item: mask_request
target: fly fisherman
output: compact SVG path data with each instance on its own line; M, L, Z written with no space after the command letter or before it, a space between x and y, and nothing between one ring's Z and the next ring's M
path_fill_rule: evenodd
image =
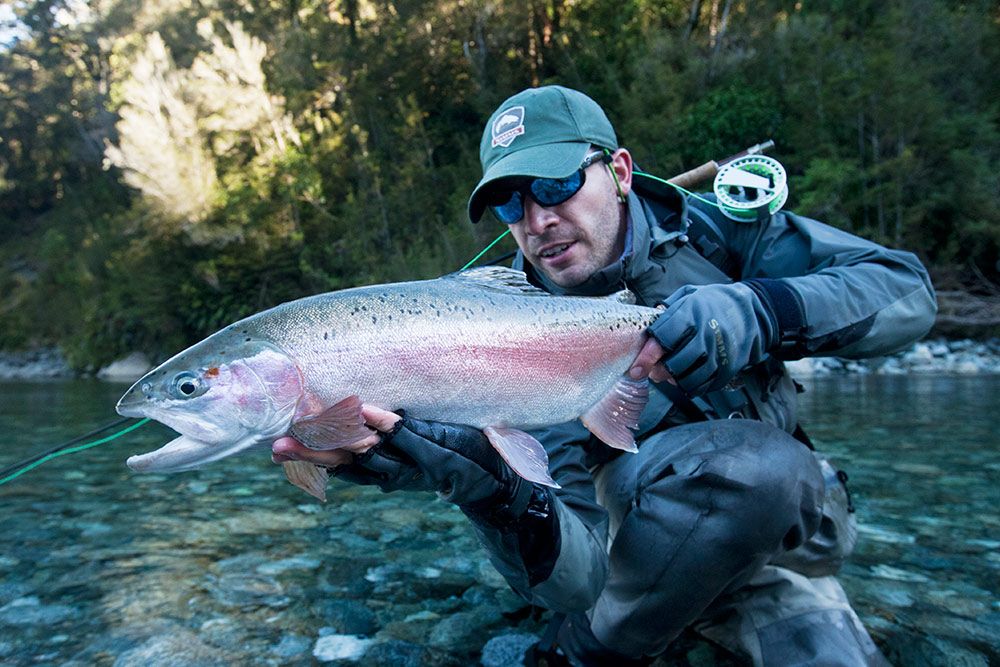
M514 264L535 284L554 294L598 296L629 288L640 304L664 306L629 374L652 380L650 398L636 431L638 454L621 453L602 444L577 421L533 432L544 445L558 490L528 483L512 472L479 431L467 426L417 420L366 405L364 416L376 433L349 451L311 451L288 437L274 443L274 461L299 459L330 467L339 479L391 489L430 490L458 505L469 518L495 566L524 599L555 611L560 627L549 658L577 665L638 665L661 653L688 626L757 665L886 665L833 576L853 548L857 533L846 490L833 467L813 454L796 419L796 388L781 362L816 354L856 358L891 353L927 333L937 309L928 274L912 254L889 249L783 210L751 221L730 219L711 203L661 187L637 173L601 107L578 91L552 86L525 90L502 103L486 125L480 148L483 175L467 207L474 223L488 210L509 227L520 249Z

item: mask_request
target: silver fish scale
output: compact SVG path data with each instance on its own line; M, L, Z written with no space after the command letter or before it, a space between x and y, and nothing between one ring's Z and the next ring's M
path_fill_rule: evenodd
M239 345L256 339L272 342L292 358L305 379L306 400L318 407L327 407L354 393L363 401L389 409L405 409L414 416L465 423L477 426L532 428L573 420L602 398L629 367L644 342L643 333L659 312L655 309L624 304L614 300L551 296L528 285L518 271L492 268L490 274L508 279L509 284L481 283L481 275L467 281L462 273L434 280L356 288L292 301L236 323L210 338L218 343Z

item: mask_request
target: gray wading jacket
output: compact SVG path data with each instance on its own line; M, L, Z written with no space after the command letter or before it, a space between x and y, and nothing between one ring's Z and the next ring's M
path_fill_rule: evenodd
M525 270L531 280L551 293L598 296L629 288L644 306L663 302L682 286L732 282L752 278L779 279L794 295L806 326L762 363L742 373L743 388L695 397L695 403L710 417L723 418L736 414L769 422L791 433L796 426L795 387L780 361L815 355L861 358L892 353L928 333L936 313L935 295L926 271L914 254L888 249L822 223L784 211L754 222L734 221L709 204L675 194L644 198L633 191L629 196L630 232L624 255L580 286L567 290L551 284L517 256L513 267ZM590 469L616 453L594 439L578 420L533 432L547 449L552 477L563 487L551 493L551 505L559 520L559 534L544 567L525 567L518 535L473 522L493 565L527 601L559 612L590 609L602 590L607 572L608 515L596 500ZM635 437L639 447L651 434L689 420L655 384ZM686 242L679 242L687 219Z

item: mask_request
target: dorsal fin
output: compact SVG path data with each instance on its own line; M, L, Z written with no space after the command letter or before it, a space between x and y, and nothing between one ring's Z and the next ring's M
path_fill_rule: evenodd
M637 305L637 299L635 293L626 288L607 296L606 299L629 305Z
M496 266L484 266L473 268L443 276L442 279L456 280L481 289L488 289L527 296L551 296L549 293L529 283L524 272L506 267Z

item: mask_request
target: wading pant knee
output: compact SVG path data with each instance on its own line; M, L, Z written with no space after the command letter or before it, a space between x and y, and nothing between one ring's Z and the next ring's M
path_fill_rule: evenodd
M595 473L599 501L609 510L611 524L608 581L595 606L587 614L590 635L579 643L595 640L610 650L631 658L658 654L719 597L742 588L774 558L803 544L820 526L825 486L819 465L810 450L786 433L766 423L746 420L729 420L696 423L672 428L643 441L637 454L620 456ZM560 644L572 654L572 637L560 637Z

